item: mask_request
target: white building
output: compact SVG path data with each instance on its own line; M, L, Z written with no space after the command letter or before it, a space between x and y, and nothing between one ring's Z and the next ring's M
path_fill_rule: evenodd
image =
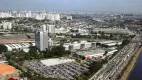
M110 47L118 45L121 45L123 43L120 41L116 41L108 40L110 41L106 41L98 42L102 45L104 45Z
M17 43L15 44L3 44L7 47L8 51L19 50L30 50L28 48L32 45L29 43ZM32 42L32 44L33 44L33 43Z
M55 14L49 13L46 15L46 19L53 21L57 21L60 20L60 14Z
M1 26L2 26L1 29L3 27L4 30L7 30L8 28L8 30L12 29L12 23L8 22L3 22Z
M89 30L85 29L78 29L78 33L81 35L89 35Z
M60 14L56 13L47 13L45 12L39 13L28 11L23 11L21 12L11 12L13 13L9 12L0 12L0 18L14 17L23 17L30 18L34 18L38 20L42 20L47 19L53 21L60 20Z
M56 21L60 20L60 14L54 14L54 20L58 20Z
M36 32L35 35L35 46L41 51L46 50L48 47L48 35L47 28L44 26L42 26L42 30Z
M53 40L49 39L48 41L49 47L53 46L54 45Z
M46 65L47 66L52 66L62 64L71 62L75 62L75 60L74 59L62 58L52 58L54 59L41 60L40 62Z
M67 18L67 20L72 20L72 16L66 16Z
M47 24L46 25L42 25L41 28L42 31L46 31L47 33L51 33L51 34L55 33L55 25L51 25Z
M48 32L48 29L46 25L42 25L41 27L41 31Z
M83 49L95 48L96 46L96 42L92 42L82 41L80 43L76 42L70 43L64 43L63 48L64 46L65 50L72 50L70 51Z
M55 25L49 25L47 24L48 29L48 33L52 33L51 34L55 33Z
M78 51L77 54L81 56L83 56L87 59L96 58L104 57L103 56L105 52L105 50L101 49L95 49L97 50L84 51Z
M54 15L52 14L50 14L48 19L54 21L56 21L54 19Z
M59 33L57 34L62 33L64 34L68 32L68 30L64 28L55 28L55 33Z
M70 45L70 50L79 50L81 48L81 44L79 43L74 43Z

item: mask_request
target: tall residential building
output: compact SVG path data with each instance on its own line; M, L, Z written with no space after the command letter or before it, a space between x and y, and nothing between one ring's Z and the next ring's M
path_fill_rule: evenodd
M42 25L41 27L41 31L47 32L48 34L48 29L47 25Z
M55 25L48 25L47 23L48 33L54 34L55 32Z
M35 33L35 39L36 47L41 51L46 50L47 47L48 49L48 47L53 45L53 41L50 39L49 38L48 34L51 33L55 33L55 25L50 25L46 24L48 25L43 25L41 26L41 30L40 30Z
M54 14L54 20L60 20L60 14Z
M35 44L37 48L41 51L46 50L47 49L49 45L48 44L48 32L46 30L44 26L43 25L43 30L37 31L35 34L35 43L37 44Z
M10 22L5 22L3 23L2 24L4 30L10 29L9 30L12 28L12 23Z

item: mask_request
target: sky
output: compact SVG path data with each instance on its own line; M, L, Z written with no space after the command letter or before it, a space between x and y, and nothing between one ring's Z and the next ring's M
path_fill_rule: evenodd
M142 0L0 0L0 10L40 10L57 11L75 11L92 12L112 12L129 13L142 13Z

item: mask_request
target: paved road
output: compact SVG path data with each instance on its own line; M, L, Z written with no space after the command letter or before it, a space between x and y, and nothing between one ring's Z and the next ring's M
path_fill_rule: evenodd
M125 66L134 54L138 49L141 44L139 43L141 40L141 36L137 35L135 35L137 36L133 38L132 41L118 52L117 55L114 56L108 63L104 65L102 69L101 69L91 78L88 80L117 80L117 77L121 71Z

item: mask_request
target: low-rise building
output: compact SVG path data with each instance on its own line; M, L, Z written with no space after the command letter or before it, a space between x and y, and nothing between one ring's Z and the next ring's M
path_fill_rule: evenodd
M70 50L71 51L78 50L82 50L96 47L96 42L92 42L82 41L81 42L77 42L69 43L64 43L63 47L65 47L65 50Z
M77 55L85 57L86 61L88 59L95 58L99 58L103 57L103 56L105 52L105 50L101 49L96 49L94 50L84 51L80 51L76 52Z
M18 43L14 44L3 44L7 47L8 51L19 50L25 50L29 49L30 46L35 44L36 43L29 44L31 43Z

